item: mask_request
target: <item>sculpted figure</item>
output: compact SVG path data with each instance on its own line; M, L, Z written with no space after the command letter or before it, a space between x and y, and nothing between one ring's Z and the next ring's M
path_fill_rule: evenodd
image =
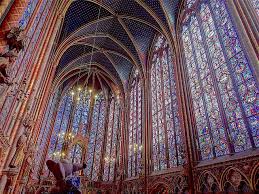
M0 53L0 84L2 83L9 84L7 85L11 84L9 80L9 76L7 72L7 70L10 66L15 60L17 58L18 54L24 47L23 37L24 37L21 29L19 28L12 28L9 33L7 33L6 37L7 45L4 52L2 53Z
M14 168L18 167L21 163L24 157L24 149L26 146L26 144L28 137L29 134L27 130L25 130L25 131L19 138L16 145L16 150L14 155L9 165L10 168Z
M75 172L83 169L86 168L86 164L73 164L68 161L68 160L63 159L58 162L56 162L52 160L47 160L46 164L48 168L52 173L54 176L56 180L56 185L51 189L50 193L55 194L62 194L74 192L72 193L76 194L80 194L81 192L75 187L70 183L65 180L65 178Z

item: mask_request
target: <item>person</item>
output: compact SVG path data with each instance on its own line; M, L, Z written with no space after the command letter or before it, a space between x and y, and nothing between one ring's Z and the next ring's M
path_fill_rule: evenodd
M52 161L54 160L47 160L46 163L47 166L54 176L56 180L56 185L52 188L51 189L50 193L54 194L63 194L70 193L77 194L81 194L80 190L78 189L68 181L66 181L66 178L73 173L83 169L86 168L86 164L73 164L68 161L68 160L63 159L58 162Z

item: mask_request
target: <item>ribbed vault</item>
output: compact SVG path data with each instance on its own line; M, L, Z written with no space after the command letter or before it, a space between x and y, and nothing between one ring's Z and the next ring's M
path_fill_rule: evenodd
M66 8L60 35L57 41L56 60L57 67L56 70L56 79L64 79L64 75L68 75L72 79L79 71L82 75L85 71L89 71L89 65L98 64L99 72L105 71L106 76L123 90L129 78L132 68L138 68L140 73L144 71L149 51L154 37L159 33L163 34L169 32L169 28L168 21L174 24L176 20L177 9L179 5L179 0L173 1L145 0L146 1L132 0L113 0L93 1L79 0L64 4Z

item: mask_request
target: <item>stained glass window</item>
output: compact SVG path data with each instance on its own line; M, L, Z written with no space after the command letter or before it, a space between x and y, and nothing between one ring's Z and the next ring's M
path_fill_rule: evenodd
M253 74L251 67L244 52L234 25L226 6L225 1L219 0L213 0L209 1L201 1L200 5L191 6L192 10L195 10L193 14L184 20L182 31L183 46L190 85L198 139L197 138L198 146L202 159L208 159L227 154L231 152L240 152L248 149L252 147L259 147L259 138L258 107L259 103L258 98L258 82Z
M34 172L37 173L38 173L40 167L39 163L40 164L44 161L41 161L45 159L43 154L45 149L47 148L47 144L48 138L51 134L51 123L52 119L55 109L56 106L57 108L57 97L59 93L58 91L54 96L52 96L48 104L43 121L41 125L40 134L39 132L38 141L36 147L37 151L35 154L35 165Z
M104 96L102 93L99 94L95 96L95 101L92 118L92 125L90 130L90 134L89 138L87 156L86 161L87 165L86 172L87 177L91 180L97 181L101 173L100 172L101 157L102 153L102 149L104 141L104 128L105 114L105 110L106 104Z
M103 180L106 181L112 181L114 180L115 170L115 166L117 155L117 154L119 147L117 146L119 143L118 135L119 131L119 120L120 112L119 105L118 101L113 98L115 97L113 97L110 104L109 116L108 127L106 133L106 146L104 158L104 165Z
M168 168L174 167L182 164L184 160L183 157L183 152L182 131L180 127L179 115L178 110L178 104L176 94L176 87L175 82L174 69L172 59L172 55L166 39L160 35L156 39L152 54L151 74L152 110L152 158L154 169L154 171L162 170Z
M20 83L24 77L25 76L21 76L25 71L26 73L26 69L30 69L28 65L32 64L29 61L33 55L34 52L37 47L37 45L39 42L39 38L40 34L42 31L43 25L46 21L48 13L52 3L52 0L47 0L49 1L42 1L39 10L34 18L34 20L32 26L29 30L25 36L30 37L28 41L26 41L24 51L20 52L12 67L12 71L11 72L10 77L14 77L18 79L15 82ZM12 87L13 95L10 95L6 97L6 99L3 104L0 104L0 112L1 110L0 119L0 128L5 129L3 130L7 130L10 128L6 128L8 119L6 119L11 113L14 110L11 108L13 103L16 103L17 94L19 94L18 89L19 91L19 84L13 84L13 85L9 87Z
M23 29L26 27L28 23L30 18L31 18L31 14L32 15L35 8L38 2L38 0L30 0L28 3L27 7L24 12L22 17L19 22L19 27Z
M58 110L54 125L54 130L52 134L49 150L49 157L55 159L60 159L62 155L66 155L62 151L64 140L68 125L72 108L72 98L69 92L65 94L60 104L59 110Z
M86 91L82 91L80 87L80 91L76 92L73 93L74 103L75 108L74 113L73 121L72 126L72 131L73 135L75 135L79 133L81 133L84 135L86 135L86 131L88 118L89 109L90 101L90 93Z
M259 0L250 0L252 4L252 5L255 9L258 16L259 16Z
M69 155L70 161L73 163L81 164L82 162L82 157L83 149L81 145L77 144L75 144L71 149Z
M129 141L128 154L128 177L132 177L137 176L140 172L141 170L143 142L142 141L142 87L138 72L137 71L134 73L134 77L131 84L130 97L129 101L130 105L129 116L129 133L128 137Z

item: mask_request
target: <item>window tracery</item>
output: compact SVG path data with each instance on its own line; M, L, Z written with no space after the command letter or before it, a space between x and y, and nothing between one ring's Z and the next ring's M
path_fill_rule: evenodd
M165 38L161 35L157 37L155 42L154 47L152 54L151 81L152 105L152 144L153 146L152 151L152 155L154 170L155 171L161 170L177 166L183 164L184 160L183 155L183 150L182 133L179 120L178 105L176 94L175 78L171 52L168 44Z
M103 181L113 181L114 179L115 172L115 168L117 157L118 148L119 140L118 138L119 134L119 122L120 110L118 101L113 98L115 97L113 97L110 104L109 117L108 126L106 134L106 146L105 144L106 150L105 148L104 162L103 160L104 166Z
M104 95L101 93L97 95L99 96L95 96L95 101L92 118L92 126L91 126L89 139L87 155L86 163L87 165L86 170L86 174L89 179L95 181L97 181L99 177L101 174L100 167L101 161L102 149L104 141L104 128L105 116L106 112L105 110L106 104Z
M143 149L142 134L142 87L138 71L135 71L133 80L131 84L129 104L129 133L128 137L129 141L128 154L128 177L132 177L137 176L140 172L141 171L142 153Z
M224 1L218 0L213 0L209 1L200 1L192 7L193 13L185 16L182 31L182 39L191 92L196 124L198 140L198 147L202 159L209 159L227 154L233 152L240 152L250 148L259 146L258 133L258 87L258 83L252 71L253 71L243 50L239 38Z

